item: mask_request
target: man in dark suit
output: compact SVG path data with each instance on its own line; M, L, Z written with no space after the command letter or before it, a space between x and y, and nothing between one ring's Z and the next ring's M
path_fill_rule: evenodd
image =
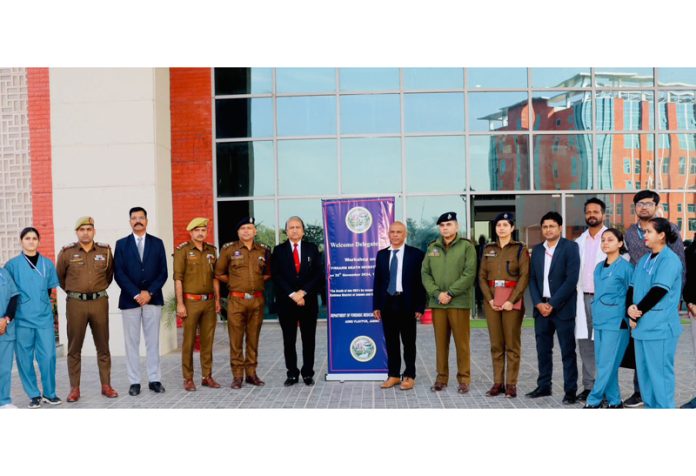
M139 207L134 207L129 211L130 223L133 233L117 241L114 254L114 277L121 290L119 301L119 307L122 311L128 377L130 384L129 395L135 396L140 393L139 349L141 327L145 338L149 389L159 394L165 391L161 383L161 374L159 352L160 321L164 302L162 288L167 279L167 263L165 249L161 239L146 233L148 221L146 209Z
M426 293L421 280L421 270L424 254L421 250L405 244L407 230L403 223L396 221L389 228L390 246L379 251L376 258L373 291L373 313L375 318L382 321L385 338L388 362L388 379L380 385L382 389L390 388L400 383L401 390L410 390L415 386L416 328L417 319L422 316L425 307ZM400 337L403 343L405 367L402 382L400 373L401 367Z
M274 248L271 260L271 273L275 290L279 319L283 334L284 352L287 374L284 386L296 385L301 374L306 385L313 385L315 341L318 307L317 296L323 283L323 272L318 249L313 243L302 240L305 230L304 224L300 217L292 216L286 222L285 229L288 239ZM303 364L301 370L297 367L296 341L298 322L301 334L303 355Z
M563 404L576 404L577 381L578 375L574 334L576 310L577 285L580 266L580 258L578 244L561 237L562 217L556 212L549 212L541 218L541 232L546 241L534 247L532 252L529 290L534 308L536 346L537 350L539 374L536 388L526 396L533 398L551 395L553 334L557 333L562 356L565 394Z

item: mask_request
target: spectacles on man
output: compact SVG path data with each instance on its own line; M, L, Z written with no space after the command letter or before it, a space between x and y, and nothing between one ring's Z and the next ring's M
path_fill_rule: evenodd
M648 202L637 202L636 204L636 208L652 208L656 206L657 205L653 202L652 201Z

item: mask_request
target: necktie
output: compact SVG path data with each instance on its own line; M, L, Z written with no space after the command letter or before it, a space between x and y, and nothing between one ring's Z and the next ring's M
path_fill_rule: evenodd
M299 245L295 244L294 243L293 254L293 259L295 267L296 273L298 273L299 275L300 269L300 263L299 254L297 246Z
M392 256L389 269L390 273L390 278L389 285L387 290L388 294L393 295L397 292L396 289L397 279L398 265L398 261L397 256L398 250L392 250Z
M137 242L137 247L139 255L141 261L143 260L144 248L143 241L143 237L138 237Z

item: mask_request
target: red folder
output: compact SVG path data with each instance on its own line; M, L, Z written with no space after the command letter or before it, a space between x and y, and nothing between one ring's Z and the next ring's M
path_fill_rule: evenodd
M493 287L494 295L493 299L496 306L501 307L509 298L514 288L500 287ZM520 298L517 302L513 304L513 310L522 310L523 298Z

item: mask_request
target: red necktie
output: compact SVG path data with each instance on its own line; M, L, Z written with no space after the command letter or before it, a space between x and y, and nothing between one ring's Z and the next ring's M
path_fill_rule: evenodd
M297 248L298 244L294 244L293 254L293 258L296 271L298 275L300 271L300 264L299 253Z

